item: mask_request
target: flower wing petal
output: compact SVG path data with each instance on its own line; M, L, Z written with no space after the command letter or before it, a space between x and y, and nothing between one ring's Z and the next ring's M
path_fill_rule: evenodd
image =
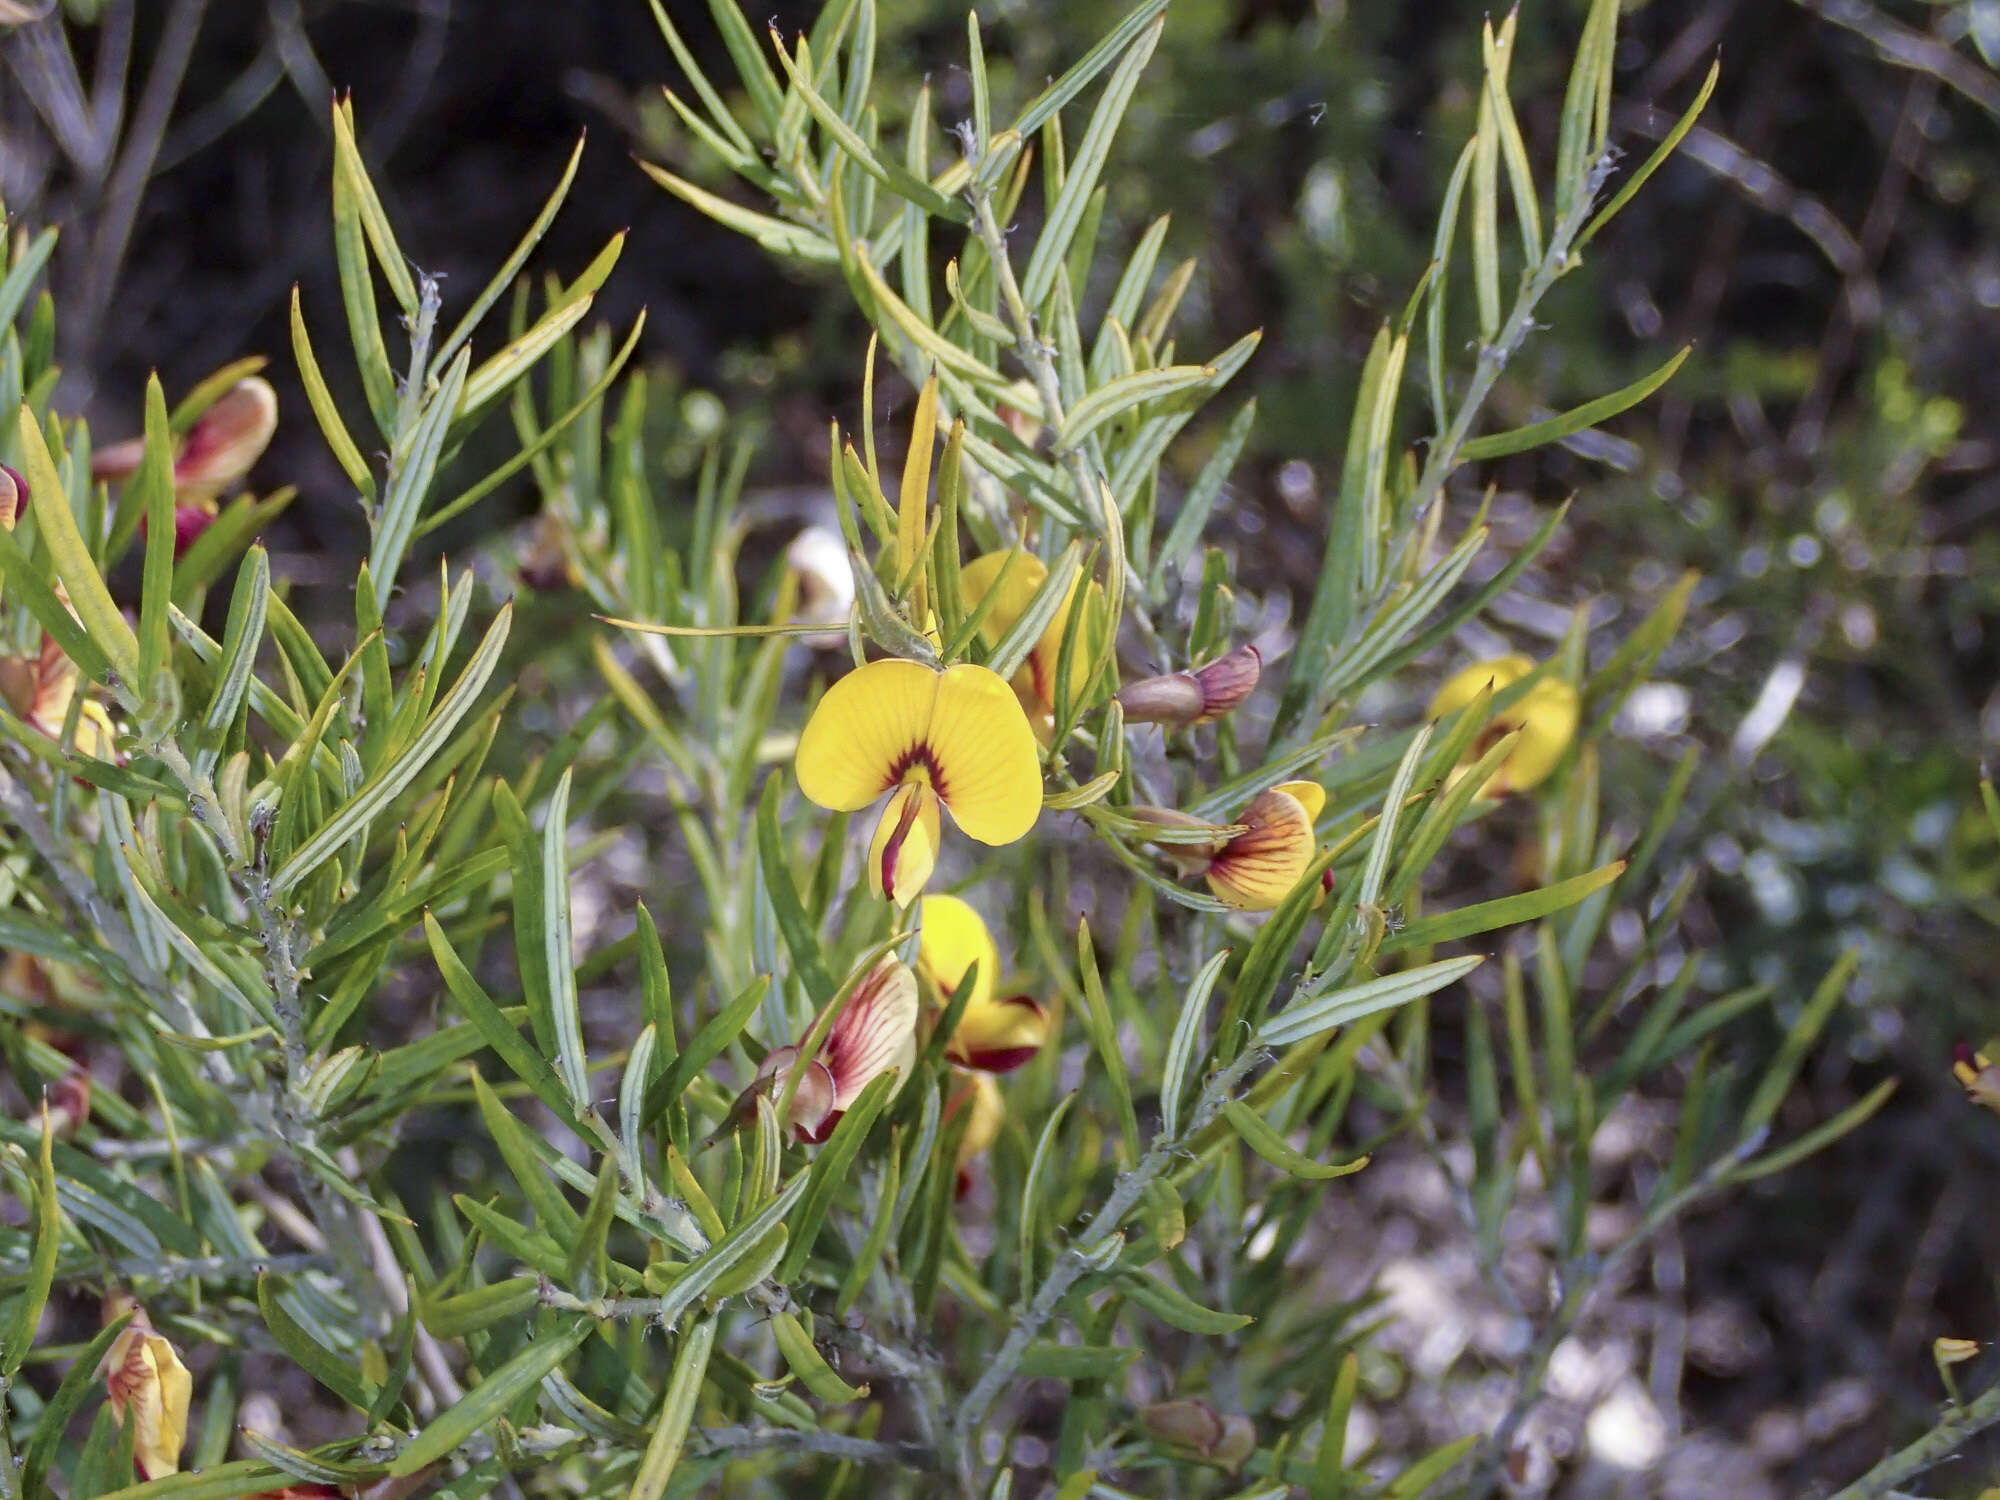
M808 799L829 810L856 811L871 804L900 779L901 772L924 744L938 690L940 675L920 663L899 658L867 663L831 685L819 701L801 734L795 764L801 790Z
M1035 733L1010 686L986 667L959 663L941 676L928 737L937 791L962 831L977 841L996 846L1014 842L1032 829L1042 807L1042 775Z
M990 1072L1007 1072L1028 1062L1048 1039L1049 1024L1047 1010L1030 996L1016 995L967 1006L952 1036L947 1053L953 1061L970 1068Z

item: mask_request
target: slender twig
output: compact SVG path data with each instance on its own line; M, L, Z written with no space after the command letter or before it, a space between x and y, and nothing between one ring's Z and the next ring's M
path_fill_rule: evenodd
M1253 1047L1243 1052L1209 1081L1181 1131L1171 1138L1159 1133L1137 1164L1119 1177L1101 1210L1052 1267L1032 1300L1018 1312L1008 1335L962 1403L955 1421L961 1482L972 1492L974 1453L982 1419L1016 1373L1029 1348L1075 1284L1092 1271L1103 1269L1103 1256L1123 1222L1155 1180L1171 1169L1191 1142L1214 1119L1264 1054Z
M109 307L112 289L129 245L143 195L165 134L209 0L175 0L152 54L152 62L131 127L107 184L103 212L92 238L89 265L80 302L83 312L82 348L94 346Z
M707 1452L722 1453L759 1452L795 1452L933 1472L940 1467L937 1451L921 1444L868 1440L812 1429L729 1427L696 1429L692 1436Z
M1951 1406L1932 1428L1920 1438L1882 1460L1862 1476L1832 1496L1830 1500L1887 1500L1901 1483L1947 1460L1974 1435L2000 1423L2000 1383L1994 1385L1968 1403Z
M1525 1421L1546 1396L1546 1373L1553 1354L1607 1286L1615 1284L1628 1264L1657 1233L1703 1199L1727 1185L1730 1175L1764 1142L1762 1131L1745 1138L1688 1184L1653 1205L1628 1237L1600 1260L1576 1259L1560 1268L1561 1297L1556 1309L1517 1369L1508 1410L1482 1448L1480 1458L1460 1496L1462 1500L1484 1500L1496 1487L1504 1461Z

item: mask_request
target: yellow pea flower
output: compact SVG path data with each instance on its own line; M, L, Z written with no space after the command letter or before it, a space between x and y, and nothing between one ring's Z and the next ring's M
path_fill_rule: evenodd
M192 1384L190 1374L170 1342L154 1330L144 1310L123 1293L106 1300L105 1311L111 1319L133 1306L135 1315L107 1351L102 1368L112 1414L121 1427L129 1418L134 1424L134 1456L140 1478L150 1481L177 1472L184 1443Z
M203 532L218 513L218 497L224 489L243 478L268 446L277 424L277 397L270 383L254 375L238 381L197 419L176 448L173 465L177 557ZM117 483L131 477L143 461L146 446L142 437L107 446L92 457L92 477Z
M1216 897L1240 911L1273 911L1300 881L1316 854L1315 821L1325 802L1324 788L1308 780L1283 783L1258 794L1232 820L1244 829L1209 854L1204 874Z
M1035 735L1012 692L998 674L963 662L941 672L910 660L890 659L869 663L839 680L824 694L805 726L796 753L796 772L803 795L828 810L857 811L890 794L870 845L869 878L872 891L904 907L918 896L934 867L940 834L940 806L949 809L958 827L973 840L997 847L1017 841L1032 828L1042 806L1042 777Z
M1048 1015L1044 1007L1028 995L996 996L1000 960L997 947L979 914L959 897L940 895L921 898L921 928L917 972L941 1010L971 973L972 989L945 1052L949 1059L960 1066L987 1072L1007 1072L1029 1061L1048 1039Z
M1455 775L1462 774L1507 733L1520 732L1514 747L1481 790L1480 796L1491 797L1529 790L1547 777L1556 767L1577 730L1580 704L1575 687L1558 677L1545 677L1516 702L1495 715L1467 751ZM1489 688L1498 693L1535 669L1533 659L1518 653L1473 664L1446 681L1431 702L1427 716L1434 721L1460 710Z
M1072 693L1079 686L1101 652L1104 638L1106 605L1101 585L1077 577L1047 628L1013 677L1013 687L1036 727L1037 736L1047 739L1061 707L1054 702L1062 646L1080 588L1085 589L1085 602L1080 619L1083 633L1072 656ZM981 623L980 636L989 647L998 643L1026 611L1049 577L1041 560L1023 549L984 554L966 565L960 574L967 608L977 609L990 592L999 591Z
M909 966L889 957L872 968L839 1012L794 1091L789 1120L800 1139L817 1143L827 1139L848 1107L875 1078L892 1069L898 1074L897 1092L913 1070L916 1058L916 1023L919 1011L918 984ZM801 1053L798 1044L773 1049L761 1066L753 1088L780 1094Z

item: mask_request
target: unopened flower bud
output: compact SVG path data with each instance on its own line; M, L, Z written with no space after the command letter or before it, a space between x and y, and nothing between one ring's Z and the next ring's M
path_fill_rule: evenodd
M87 1121L90 1113L92 1080L88 1066L77 1060L70 1069L46 1089L44 1100L49 1130L56 1140L68 1140Z
M1203 697L1200 685L1191 673L1176 673L1139 680L1122 688L1117 697L1127 724L1158 723L1176 727L1191 725L1201 716Z
M1261 654L1255 646L1247 643L1198 669L1145 679L1126 686L1118 695L1127 723L1160 723L1177 728L1208 722L1234 709L1253 691L1261 675Z
M1179 1399L1149 1405L1139 1412L1141 1424L1155 1439L1234 1468L1242 1463L1256 1448L1255 1426L1242 1414L1223 1415L1203 1400Z

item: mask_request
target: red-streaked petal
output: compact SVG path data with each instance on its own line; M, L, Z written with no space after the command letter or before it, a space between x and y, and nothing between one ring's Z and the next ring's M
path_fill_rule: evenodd
M1313 822L1302 802L1287 792L1271 788L1254 799L1235 820L1245 828L1212 857L1205 875L1218 898L1236 909L1258 911L1273 910L1300 880L1314 854Z
M241 380L204 412L188 432L174 463L175 488L214 493L242 478L266 449L277 423L277 396L268 382L255 376Z
M895 1068L905 1080L914 1066L916 1050L916 1022L919 1009L918 986L912 970L894 958L882 960L864 979L835 1019L819 1055L833 1075L833 1109L846 1109L874 1077Z

